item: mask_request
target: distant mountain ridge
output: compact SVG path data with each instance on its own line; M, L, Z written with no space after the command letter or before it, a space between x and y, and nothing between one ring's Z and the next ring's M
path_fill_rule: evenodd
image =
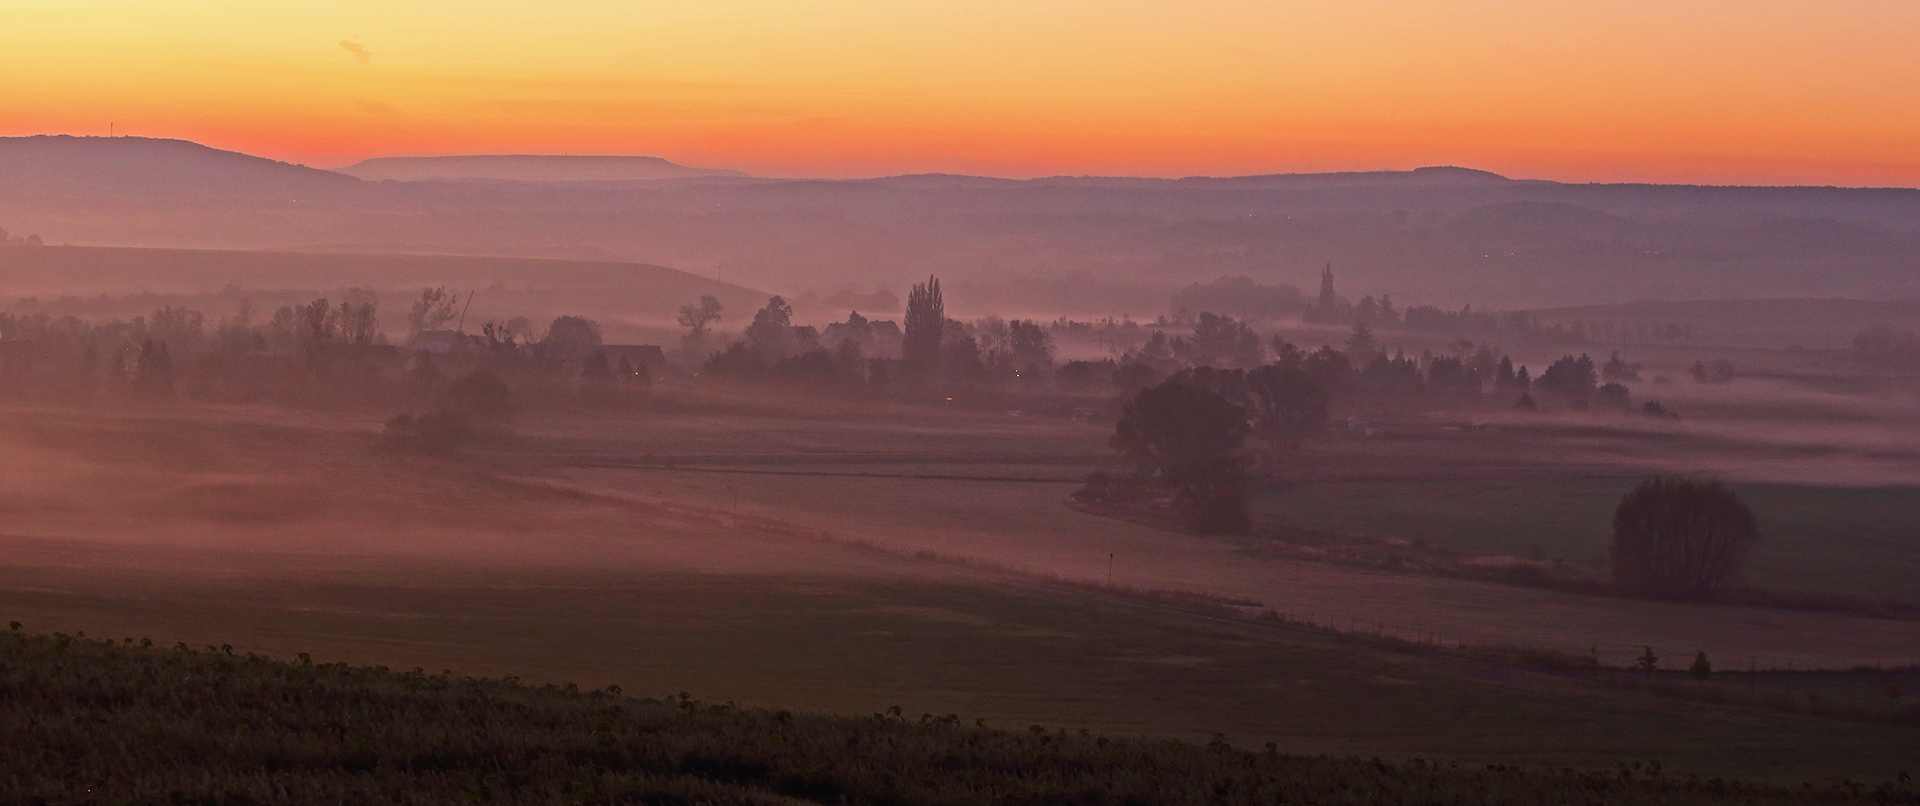
M327 250L592 259L675 266L788 295L879 288L902 294L907 284L938 273L969 310L1024 316L1153 314L1185 284L1234 276L1311 286L1331 262L1345 291L1448 306L1540 308L1653 299L1852 297L1866 299L1920 297L1920 189L1571 183L1514 178L1462 167L1230 177L1048 177L1017 179L930 174L854 179L759 178L644 158L540 156L371 160L361 165L433 168L497 164L543 169L511 179L376 182L178 141L138 138L0 137L0 225L55 243L258 250L322 244ZM687 178L620 182L638 176Z
M58 135L36 135L23 137L0 137L0 184L11 190L138 192L143 194L222 195L270 195L350 189L361 184L357 179L337 173L206 146L183 140L139 137L109 137Z
M430 157L375 157L338 169L340 173L371 181L518 181L541 182L637 181L718 177L749 178L748 174L737 170L700 168L681 165L658 157L640 156L552 155L465 155Z

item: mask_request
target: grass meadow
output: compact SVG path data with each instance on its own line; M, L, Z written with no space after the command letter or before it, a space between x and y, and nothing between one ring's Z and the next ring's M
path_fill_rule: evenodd
M1002 728L895 707L868 715L825 716L701 701L687 694L634 698L618 688L589 689L414 669L410 672L313 660L308 653L289 663L226 646L164 646L75 635L28 636L0 634L0 766L0 796L12 802L499 803L1052 803L1107 804L1373 803L1410 800L1463 803L1901 803L1915 800L1910 780L1760 786L1668 773L1663 764L1636 762L1608 770L1536 770L1513 766L1302 755L1239 748L1221 735L1203 744L1050 729L1043 725Z
M1090 516L1062 505L1078 474L1103 454L1105 431L1095 424L940 411L764 411L557 417L517 424L514 437L449 460L400 452L377 436L379 419L234 407L132 410L13 409L1 432L0 621L21 621L26 629L270 655L496 677L658 697L685 691L700 699L822 715L957 714L966 725L1186 740L1300 753L1612 770L1620 762L1660 761L1669 771L1781 783L1891 780L1920 756L1920 732L1890 721L1700 696L1601 671L1544 668L1502 655L1453 652L1454 643L1550 647L1620 663L1652 642L1671 665L1703 647L1727 670L1744 658L1889 659L1920 645L1920 624L1822 614L1620 600L1250 556L1242 545ZM1378 483L1379 456L1416 454L1408 465L1446 470L1441 449L1381 441L1337 445L1300 462L1349 483ZM1100 591L1109 572L1117 588L1178 590L1241 600L1339 630L1230 619ZM1874 702L1869 678L1800 673L1833 700ZM1518 444L1483 461L1487 472L1531 460L1544 449ZM1406 642L1365 637L1367 622L1397 626Z
M1641 476L1565 476L1469 480L1423 479L1364 480L1297 483L1261 494L1254 505L1257 519L1283 527L1330 535L1419 542L1464 553L1558 560L1583 565L1603 564L1611 536L1612 509ZM1920 590L1910 582L1920 575L1920 487L1838 487L1746 482L1735 487L1755 510L1764 534L1745 567L1746 583L1759 587L1859 595L1920 604Z

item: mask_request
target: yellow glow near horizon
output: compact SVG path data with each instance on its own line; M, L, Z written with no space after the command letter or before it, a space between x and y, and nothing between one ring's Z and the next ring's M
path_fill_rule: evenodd
M1920 4L1887 0L1837 4L1772 0L1619 0L1606 4L1537 0L1245 0L878 3L871 0L713 0L697 3L554 0L536 4L483 1L16 0L0 30L0 134L116 132L179 138L327 167L383 155L486 153L637 153L770 175L852 176L939 170L1021 176L1067 173L1173 175L1393 168L1452 163L1543 179L1919 185Z

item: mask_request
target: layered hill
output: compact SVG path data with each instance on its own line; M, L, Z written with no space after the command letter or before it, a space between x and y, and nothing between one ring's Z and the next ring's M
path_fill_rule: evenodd
M10 192L132 194L149 197L274 196L340 192L353 189L360 181L342 174L209 147L184 140L131 137L78 137L63 134L0 138L0 186Z
M1391 295L1397 303L1513 309L1692 299L1897 298L1920 295L1920 190L1816 187L1733 187L1567 183L1511 178L1467 168L1190 178L1052 177L1025 180L933 174L852 180L754 178L641 157L500 156L375 159L346 168L378 183L168 140L46 137L0 141L0 227L41 234L50 244L477 254L602 260L683 267L797 297L879 289L903 297L910 282L941 275L953 315L1150 317L1169 311L1169 296L1187 284L1231 275L1316 289L1321 268L1332 263L1344 296Z
M634 181L712 177L748 177L738 170L697 168L681 165L658 157L638 156L540 155L467 155L431 157L383 157L370 159L338 169L341 173L372 181L515 181L538 182Z
M385 300L383 322L397 328L409 304L423 287L443 285L472 299L471 325L488 319L527 316L538 322L558 314L584 314L612 327L609 338L658 337L672 325L677 308L706 294L723 302L722 327L735 325L767 302L767 293L662 266L620 262L444 255L125 248L61 246L31 247L0 247L0 270L11 298L35 297L27 308L100 319L150 314L156 306L175 304L196 308L215 318L229 315L246 299L259 309L352 288L372 288Z

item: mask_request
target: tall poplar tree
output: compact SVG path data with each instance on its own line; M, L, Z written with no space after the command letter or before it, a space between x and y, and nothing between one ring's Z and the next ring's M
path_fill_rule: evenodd
M937 277L930 276L926 283L914 285L909 295L905 319L903 358L907 363L930 368L938 361L946 320L941 289Z

